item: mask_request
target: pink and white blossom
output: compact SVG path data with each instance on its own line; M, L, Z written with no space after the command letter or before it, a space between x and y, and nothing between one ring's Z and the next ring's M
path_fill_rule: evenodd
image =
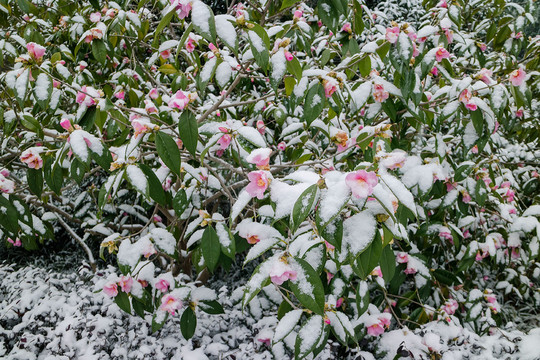
M268 170L269 166L270 156L272 152L272 150L268 148L262 148L254 150L246 157L246 161L249 163L256 165L257 168L261 170Z
M41 61L46 51L46 48L40 45L33 42L29 42L26 46L27 49L29 54L33 59L37 61Z
M260 199L264 198L264 193L268 187L270 181L265 171L259 170L261 171L253 171L248 174L248 178L250 182L247 186L246 190L250 196Z
M40 155L41 149L36 147L33 147L26 150L21 154L20 159L22 162L26 164L29 168L36 169L36 170L42 168L43 165L43 161Z
M393 26L395 27L390 27L386 28L386 32L385 36L386 40L393 44L395 44L397 41L399 37L400 30L398 26Z
M378 183L377 175L373 172L367 172L364 170L359 170L354 172L350 173L346 176L345 181L346 185L351 189L352 193L355 198L362 199L366 198L372 194L374 188Z
M521 66L519 68L510 73L509 77L509 81L511 82L513 86L521 86L525 80L526 78L526 73Z
M297 272L293 270L290 264L286 263L284 259L278 259L272 263L272 267L270 270L269 275L272 282L277 285L282 285L285 281L290 280L294 281L297 277Z
M160 310L165 311L166 311L171 315L175 315L176 311L182 308L182 303L181 301L178 297L173 294L167 294L162 297L161 302Z

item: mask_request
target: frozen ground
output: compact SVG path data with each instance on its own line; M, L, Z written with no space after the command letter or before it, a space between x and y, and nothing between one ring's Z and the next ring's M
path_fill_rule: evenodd
M95 285L99 278L94 278L86 267L55 271L45 269L37 265L12 266L4 264L0 266L0 358L25 360L40 359L182 359L188 360L211 359L255 359L290 358L290 352L282 346L270 349L263 340L271 338L276 324L271 296L257 298L249 310L243 311L237 303L241 295L230 290L231 284L222 283L217 290L225 309L225 314L219 315L198 314L199 321L195 337L189 342L182 338L178 318L168 322L160 332L151 334L149 321L126 315L109 299L100 292L95 293ZM398 352L403 356L416 359L540 359L540 329L532 329L528 335L516 330L494 330L492 336L479 336L458 326L435 323L431 323L416 331L394 330L378 338L364 339L361 344L362 349L346 349L331 341L318 359L393 359ZM99 274L103 277L115 269L100 269ZM239 281L242 277L235 273L229 282ZM294 333L285 343L294 344Z

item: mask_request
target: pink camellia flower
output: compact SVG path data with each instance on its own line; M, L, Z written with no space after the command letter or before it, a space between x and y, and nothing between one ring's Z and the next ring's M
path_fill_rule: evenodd
M298 9L294 12L293 19L298 20L303 16L303 11L300 9Z
M371 272L370 275L375 276L377 276L382 278L383 276L382 271L380 267L381 266L379 266L375 267Z
M125 91L123 90L121 90L117 92L114 95L117 99L124 100L125 96Z
M510 189L509 188L504 196L507 200L508 202L512 202L514 201L515 193L513 190Z
M2 170L2 172L0 172L0 193L4 193L9 194L13 193L15 190L15 185L14 181L10 180L5 177L9 176L9 173L9 172ZM1 173L8 173L8 175L5 175Z
M264 135L266 131L266 127L263 120L258 120L256 123L256 127L260 134L263 135Z
M95 13L91 13L89 18L91 22L96 23L100 21L101 19L101 13L99 12L93 12Z
M183 19L188 16L192 8L192 0L170 0L171 5L176 7L177 14L180 19Z
M368 326L366 323L367 327L367 334L373 336L378 336L384 333L384 326L380 321L376 320L373 321L372 320Z
M9 170L5 169L1 169L0 171L0 175L5 176L3 177L7 177L11 175L10 174Z
M78 69L79 67L79 72L82 72L88 65L85 61L81 61L79 64Z
M522 32L514 33L514 31L511 35L511 37L515 39L519 39L523 37L523 33Z
M76 98L76 102L81 105L86 105L84 106L89 107L97 104L96 98L102 96L102 92L94 89L95 88L84 86L83 85L80 91L78 91Z
M105 14L105 15L107 18L111 18L111 19L115 17L117 15L118 11L118 10L113 8L108 10L107 10Z
M169 101L168 106L171 108L176 108L180 110L184 110L186 108L190 101L189 97L181 90L178 90L175 94Z
M145 105L145 109L148 114L154 113L158 113L158 110L154 103L150 100L149 99L145 99L144 101Z
M67 131L73 131L74 129L69 119L65 118L63 118L60 122L60 126Z
M209 43L208 47L210 50L211 51L215 54L219 52L219 50L213 43Z
M278 142L277 148L278 150L283 151L286 149L286 143L284 142L280 142L279 144Z
M269 180L265 171L259 170L261 171L253 171L248 174L248 178L250 182L246 188L246 190L250 196L260 199L264 198L264 193L268 187L269 183Z
M472 111L476 111L477 109L477 105L475 99L477 98L472 98L471 100L466 103L465 102L465 106L468 110Z
M45 53L46 49L42 46L33 42L29 42L26 46L29 54L33 59L37 61L41 61Z
M509 79L513 86L521 86L521 85L524 81L526 77L526 74L522 67L521 67L516 70L515 70L509 75Z
M171 52L170 49L166 49L168 50L165 50L161 52L160 51L160 55L163 59L167 59L171 56Z
M325 93L325 96L329 99L338 88L338 84L336 80L332 78L328 79L324 79L323 81L323 85Z
M394 170L398 168L402 168L402 167L407 159L407 155L405 151L397 150L395 150L385 156L382 160L381 158L380 164L386 168L392 170Z
M454 34L452 30L448 29L444 29L444 33L447 39L447 41L449 44L452 43L453 39L453 34Z
M348 22L344 24L341 30L342 32L346 32L350 34L352 34L352 29L351 24L352 23Z
M118 294L118 287L116 283L114 282L109 282L103 287L103 291L107 296L112 297L116 297Z
M269 170L269 166L270 156L272 152L272 150L268 148L261 148L259 149L253 150L246 158L246 162L256 165L258 169L263 170Z
M90 43L95 39L102 39L103 35L103 33L101 29L95 28L93 28L88 31L86 36L85 37L85 43Z
M232 136L229 134L224 134L224 135L219 138L221 139L218 139L217 144L220 145L220 149L223 150L227 149L230 144L232 140Z
M390 27L386 28L386 32L385 36L386 40L393 44L394 44L397 42L399 35L400 31L399 27L395 26L394 27Z
M150 98L154 100L158 98L159 96L159 94L157 88L153 88L149 91L148 95Z
M147 133L151 131L150 127L148 125L149 123L144 121L135 119L131 121L131 125L133 126L134 130L134 137L136 138L141 134Z
M515 115L517 115L515 116L519 118L523 117L524 113L524 111L521 107L520 109L516 111Z
M437 7L446 8L448 7L446 0L442 0L438 3Z
M450 56L450 54L444 47L440 46L439 46L435 54L436 60L437 62L441 62L443 59L451 57Z
M185 47L188 52L188 53L192 53L195 49L195 41L194 43L193 39L189 38L185 45Z
M164 296L163 296L161 300L161 304L160 308L161 310L169 312L169 314L174 316L176 311L182 308L182 303L177 297L172 294L168 294Z
M53 87L55 88L59 88L61 84L61 82L57 80L53 80Z
M463 191L462 194L462 199L464 203L469 203L472 199L470 195L467 191Z
M456 300L452 299L448 299L445 304L442 308L443 311L447 313L445 314L452 315L453 315L457 309L458 309L459 305Z
M409 261L409 257L407 253L403 252L399 252L396 257L396 261L399 263L407 263Z
M487 47L488 46L484 43L481 43L477 44L481 51L484 52L486 51Z
M360 199L366 198L373 193L373 188L378 184L378 180L375 172L367 172L364 170L360 170L350 173L346 176L345 181L346 185L350 188L354 197Z
M465 230L464 232L463 230L463 238L466 239L471 237L472 236L469 230Z
M380 103L384 102L389 96L389 92L385 91L383 84L373 84L373 96L374 100Z
M40 155L40 151L37 148L33 147L26 150L21 154L20 159L23 163L28 164L26 165L30 168L37 169L35 170L40 169L43 165L43 161Z
M129 293L133 284L133 278L129 276L123 276L123 274L120 278L119 282L118 280L118 285L120 286L122 291L126 293Z
M489 85L494 81L490 78L493 74L492 70L486 69L487 68L482 68L478 74L476 75L476 79L477 78L484 82L485 84Z
M15 242L13 239L9 238L7 238L7 241L13 245L14 247L18 247L22 246L22 243L20 239L18 238L16 238Z
M441 239L445 239L451 241L449 242L453 243L453 238L452 234L448 231L447 230L443 230L439 232L439 236Z
M471 147L471 153L476 154L478 154L478 146L476 145L474 145L472 149Z
M467 89L465 89L460 93L459 97L459 101L463 102L464 103L468 103L472 97L472 93Z
M275 261L274 262L272 268L269 273L270 278L273 283L277 285L282 285L285 281L290 280L296 280L297 276L297 272L293 270L290 264L286 263L284 259L280 259Z
M155 284L155 288L164 293L169 290L170 284L167 280L166 280L162 278L162 279L157 280Z
M293 54L286 50L284 52L285 57L287 61L292 61L294 57Z
M416 273L417 272L417 268L415 266L412 262L408 262L407 264L407 268L404 271L405 274L410 274L412 275Z
M438 69L437 67L433 67L431 71L430 72L433 76L437 76L438 74Z

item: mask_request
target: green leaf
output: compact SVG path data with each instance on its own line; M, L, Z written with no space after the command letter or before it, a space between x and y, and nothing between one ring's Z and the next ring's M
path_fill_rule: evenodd
M194 2L192 6L193 6L192 15L192 24L196 31L201 35L208 41L215 44L216 42L216 35L215 18L212 9L207 5L202 2ZM203 24L198 22L199 18L194 18L196 12L208 29L198 26ZM207 20L202 19L205 15L209 16Z
M304 281L290 281L290 287L294 294L303 306L312 311L323 316L324 310L325 297L323 285L319 276L309 263L304 260L296 257L295 260L305 273L305 279L310 284L313 289L309 293L305 293L305 286Z
M173 7L161 20L158 25L155 31L154 35L154 39L152 45L155 48L159 47L158 46L159 40L159 36L162 31L171 21L176 12L175 8Z
M341 14L342 7L339 0L320 0L317 5L317 9L318 15L322 22L326 26L335 33L338 31L340 14Z
M187 150L194 156L196 156L196 150L198 139L198 126L197 121L193 113L186 110L181 114L179 122L179 136Z
M132 297L132 303L134 312L140 317L144 319L145 313L145 306L143 302L134 297Z
M454 181L459 182L465 179L473 169L473 165L471 164L466 164L459 167L458 168L455 172L454 179Z
M317 83L308 90L306 97L304 111L304 119L307 123L309 125L321 114L324 108L326 99L324 88L321 83Z
M179 189L174 198L173 199L173 206L176 216L179 217L182 215L187 208L189 204L189 200L186 193L184 189Z
M390 245L383 247L382 255L380 259L380 265L384 280L388 283L391 281L395 273L396 265L396 261L394 253L392 250Z
M300 63L296 57L292 57L294 58L290 61L287 61L287 71L293 75L299 81L302 77L302 68L300 64Z
M359 1L353 0L354 24L353 22L354 28L353 26L354 31L357 35L361 35L364 29L365 25L362 18L363 12L362 7ZM365 76L367 75L362 75Z
M459 284L462 282L454 274L446 270L442 269L436 269L433 273L433 275L439 282L450 286L455 284Z
M367 310L370 303L370 297L367 283L366 282L362 282L360 283L359 283L356 289L356 298L355 300L358 312L358 316L360 316Z
M156 321L157 315L155 314L152 319L151 330L153 333L160 330L164 325L168 316L168 313L166 313L166 315L162 322L158 322Z
M60 165L49 158L45 163L43 168L44 172L45 181L49 186L56 194L60 195L63 182L63 174L62 169Z
M373 139L374 137L372 134L371 136L366 132L359 134L356 141L357 141L358 146L364 151L366 150Z
M180 153L177 145L173 138L169 135L159 130L156 134L155 142L157 151L159 156L170 170L180 176L181 160Z
M182 315L180 322L181 331L183 336L186 340L192 338L195 332L197 324L197 319L195 314L193 310L189 307L187 307Z
M484 121L482 112L479 108L471 113L471 117L475 130L478 135L480 135L483 133Z
M385 60L384 59L388 53L391 47L391 43L390 43L386 41L376 50L377 53L381 59L381 60Z
M283 0L282 7L281 5L280 11L292 6L300 1L298 0Z
M201 310L209 314L223 314L224 310L222 306L218 301L214 300L212 301L200 301L198 305Z
M27 180L29 187L32 192L33 193L39 197L40 197L43 189L43 173L41 169L33 169L29 168L27 171Z
M96 39L92 40L92 53L95 59L103 65L106 63L107 59L107 49L105 43L100 39Z
M369 55L365 55L359 62L358 64L360 73L363 77L367 77L370 73L372 68L371 65L371 59Z
M162 205L166 206L167 201L166 196L161 183L151 168L144 164L138 164L139 168L143 171L148 181L148 189L149 195L153 200Z
M214 271L218 263L219 258L221 253L221 247L218 236L216 232L212 226L208 226L205 230L202 237L201 242L201 248L203 257L206 265L210 272Z
M318 186L315 184L310 186L299 196L294 205L293 210L291 214L292 226L292 233L296 232L301 223L305 220L311 211L318 197Z
M14 235L17 235L19 230L18 216L18 212L14 205L13 205L11 200L9 200L3 196L0 196L0 208L5 208L0 213L0 225L5 229L10 232Z
M120 308L121 309L127 313L131 314L131 306L129 296L125 292L121 291L119 291L117 296L115 297L114 301Z
M296 84L296 81L294 77L285 77L284 81L286 94L287 97L291 96L292 93ZM282 126L282 123L281 124Z
M325 239L329 243L335 247L339 250L341 249L342 240L343 234L343 220L341 216L337 216L328 222L323 224L317 211L316 224L318 229L319 235Z
M382 250L382 240L379 231L375 231L375 236L373 240L369 246L355 259L352 265L354 271L358 275L363 279L365 279L377 265L381 256Z
M158 71L164 74L170 75L173 74L177 74L179 71L171 64L164 64L158 68Z
M252 52L257 64L261 67L262 70L266 72L268 70L269 62L270 57L268 49L270 46L270 41L266 30L259 25L255 23L250 23L253 27L248 33L248 37L251 47ZM256 38L252 39L253 36L251 32L257 35L258 39ZM259 40L262 40L262 45Z

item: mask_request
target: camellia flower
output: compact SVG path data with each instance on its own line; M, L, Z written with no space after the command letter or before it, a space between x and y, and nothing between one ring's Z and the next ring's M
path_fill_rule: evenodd
M159 96L159 94L157 88L153 88L149 91L148 95L150 98L154 100L158 98Z
M436 60L437 62L441 62L443 59L451 57L450 56L450 54L444 47L440 46L439 46L435 54Z
M522 67L521 67L516 70L515 70L509 75L509 79L513 86L520 86L524 81L526 77L526 74Z
M262 148L254 150L246 157L246 162L256 165L258 169L263 170L269 170L269 165L270 157L272 150L268 148Z
M160 55L163 59L167 59L171 56L171 52L170 49L166 49L168 50L165 50L161 52L160 51Z
M394 150L389 154L387 154L381 159L380 164L386 168L392 170L394 170L398 168L402 168L407 158L407 155L405 151L398 150Z
M264 135L265 131L266 131L266 127L263 120L258 120L256 123L256 127L260 134L263 135Z
M437 76L438 74L438 69L437 67L433 67L431 71L430 72L433 76Z
M124 100L125 96L125 91L123 90L121 90L117 92L114 95L117 99Z
M453 315L457 309L458 309L459 305L457 301L453 299L448 299L445 304L442 308L442 309L445 313L449 315Z
M161 310L169 312L170 315L175 315L176 310L177 310L181 309L182 305L182 303L177 297L172 294L168 294L164 296L163 296L161 300L161 304L160 308Z
M11 238L7 238L7 241L13 245L14 247L18 247L22 246L22 243L20 239L18 238L17 237L15 241L14 242Z
M348 22L344 24L341 30L341 31L346 32L350 34L352 34L352 29L351 24L352 23Z
M297 274L287 262L283 259L279 259L274 262L272 268L269 273L270 278L273 283L277 285L282 285L285 281L290 280L296 280Z
M121 276L120 280L118 281L118 285L120 286L122 291L126 293L129 293L133 284L133 278L129 276Z
M478 74L476 75L476 79L477 78L484 82L485 84L489 85L494 81L490 78L493 74L494 73L490 70L485 68L482 68Z
M42 46L33 42L29 42L26 46L29 54L33 59L37 61L41 61L45 53L46 49Z
M459 100L464 103L465 103L469 102L472 96L472 94L469 89L465 89L460 93Z
M417 269L413 263L409 262L407 263L407 267L404 271L405 274L410 274L412 275L416 273L417 271Z
M192 53L195 49L195 42L190 38L188 38L187 43L186 41L185 47L188 52L188 53Z
M284 142L279 142L277 146L278 150L283 151L286 149L286 143Z
M485 52L487 48L487 45L484 43L477 43L478 46L482 52Z
M409 257L407 253L403 252L399 252L396 257L396 261L399 263L407 263L409 261Z
M91 22L96 23L100 21L101 19L101 13L99 12L93 12L95 13L91 13L89 18Z
M168 106L171 108L176 108L180 110L184 110L186 108L190 101L190 99L182 90L178 90L175 94L169 101Z
M86 32L85 40L85 43L90 43L95 39L102 39L103 35L103 33L101 29L96 28L92 28Z
M380 103L384 102L389 96L389 92L385 91L383 84L373 84L373 96L374 100Z
M301 9L297 9L294 13L293 18L295 20L299 20L303 15L303 11Z
M23 163L27 164L28 168L39 169L43 166L43 161L39 153L40 153L39 149L34 147L33 147L26 150L21 154L20 159Z
M268 187L269 183L269 180L266 172L261 170L262 171L253 171L248 174L248 178L250 181L245 190L253 197L258 197L256 198L261 199L264 197L264 193Z
M14 192L15 188L15 184L13 181L6 178L9 175L5 175L1 173L0 174L0 192L9 194ZM8 173L7 170L6 173Z
M353 196L359 199L362 198L366 198L373 193L373 188L378 184L378 180L375 172L367 172L364 170L358 170L358 171L350 173L346 176L345 181L346 185L351 189Z
M338 84L336 80L332 78L328 79L324 79L323 81L323 85L325 93L325 96L329 99L338 88Z
M286 50L284 52L285 57L287 61L292 61L294 57L293 54Z
M377 323L367 326L367 334L373 336L378 336L384 333L384 328L382 324L378 322Z
M385 36L386 40L393 44L395 44L397 41L399 36L400 30L398 26L396 26L392 27L386 28L386 32Z
M183 19L188 16L192 8L192 0L170 0L171 5L176 7L177 14L180 19Z
M114 282L109 282L103 287L103 291L107 296L112 297L116 297L118 294L118 287L116 283Z
M145 109L148 114L154 113L158 113L158 110L154 103L150 100L149 99L145 99L144 101L145 105Z
M82 61L80 62L78 67L80 72L81 72L89 65L84 61Z
M437 7L446 8L448 7L446 0L442 0L438 3Z
M63 118L60 122L60 126L67 131L71 132L71 131L75 130L74 129L69 119L65 118Z
M221 139L218 139L217 144L220 145L220 149L223 150L227 149L230 144L232 140L232 136L229 134L224 134L224 135L219 138Z
M84 106L89 107L97 104L97 103L96 99L103 95L103 93L102 92L97 90L92 87L86 86L82 86L81 90L79 91L78 92L76 98L76 102L81 105L86 105Z
M164 293L169 290L170 284L167 280L166 280L162 278L162 279L157 280L155 284L155 288Z

